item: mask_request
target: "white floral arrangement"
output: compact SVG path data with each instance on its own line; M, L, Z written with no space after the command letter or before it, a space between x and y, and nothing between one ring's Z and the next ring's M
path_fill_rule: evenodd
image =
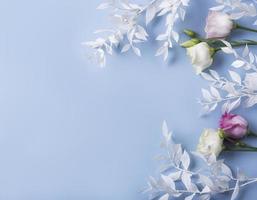
M257 41L251 39L235 41L227 39L236 30L252 32L256 34L257 30L237 23L238 18L247 17L251 19L253 26L257 25L257 19L256 0L216 0L217 5L211 8L207 17L205 29L206 37L202 37L193 30L185 29L184 33L191 39L180 44L181 47L185 48L196 74L208 81L209 85L208 89L202 89L202 96L199 101L203 108L203 114L207 114L213 111L221 104L222 114L219 129L205 129L200 137L196 152L189 152L182 148L182 144L176 144L172 138L172 134L168 129L166 122L163 123L162 131L164 138L162 145L167 151L167 155L159 156L160 160L164 161L159 179L151 178L145 191L149 195L149 199L168 200L177 197L187 200L197 199L208 200L217 194L231 192L231 200L235 200L239 193L240 188L257 182L257 178L249 178L239 170L234 174L231 168L218 158L223 151L257 151L257 147L251 146L244 142L245 137L257 137L249 128L248 122L241 116L230 113L240 106L251 107L257 104L257 56L250 49L250 45L257 45ZM186 10L192 0L152 0L144 6L124 0L105 0L97 9L107 9L111 11L110 17L115 28L98 30L94 33L105 35L93 41L81 43L93 49L92 58L103 68L106 64L106 54L112 55L114 49L118 49L122 53L132 50L138 57L142 54L138 44L147 42L150 36L147 32L147 26L158 17L165 18L165 32L158 35L155 39L160 42L160 46L156 52L156 56L163 56L164 61L168 58L170 49L180 41L180 36L174 27L178 21L184 21L186 17ZM229 55L233 55L235 59L231 64L231 69L228 70L228 78L221 75L213 69L209 69L212 65L215 58L215 54L220 51ZM204 164L205 168L195 169L190 167L192 157ZM242 53L234 48L243 47Z

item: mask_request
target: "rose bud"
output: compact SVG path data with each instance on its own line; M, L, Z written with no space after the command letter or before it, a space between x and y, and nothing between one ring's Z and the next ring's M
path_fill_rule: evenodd
M206 33L206 37L207 39L214 38L224 38L228 36L232 30L234 25L234 24L231 18L228 14L220 12L212 11L210 11L207 18L206 23L205 31Z
M198 40L200 39L194 38L193 39L186 41L179 45L182 47L187 48L194 46L202 41Z
M235 139L240 139L244 137L248 132L248 122L242 117L238 115L226 113L224 114L223 114L220 120L220 130L221 128L224 132L225 136Z
M215 155L217 158L221 152L223 148L223 138L221 137L220 136L219 132L213 129L205 129L201 135L199 139L199 142L197 147L197 151L205 156Z
M191 47L187 48L187 54L190 59L193 66L196 72L196 74L200 74L202 71L211 66L211 65L213 61L212 55L213 56L215 52L215 50L209 46L206 42L201 42Z

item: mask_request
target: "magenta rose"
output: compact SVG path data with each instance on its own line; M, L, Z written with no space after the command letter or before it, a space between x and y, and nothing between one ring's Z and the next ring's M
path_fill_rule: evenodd
M224 132L225 136L232 138L237 139L243 138L248 132L248 122L242 117L238 115L226 113L222 115L220 122L220 130L221 128Z

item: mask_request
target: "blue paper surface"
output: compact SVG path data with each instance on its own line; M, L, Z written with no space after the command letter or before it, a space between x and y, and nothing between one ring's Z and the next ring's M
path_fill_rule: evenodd
M131 53L123 54L115 53L113 57L108 57L106 68L101 69L87 60L81 42L96 38L92 31L101 28L107 28L111 26L107 19L108 13L94 10L101 1L87 0L1 0L0 13L0 173L0 199L7 200L126 200L148 199L139 192L146 184L149 175L157 175L158 164L153 158L160 153L161 127L162 121L166 119L175 136L176 141L183 144L188 150L194 150L201 132L205 128L217 128L221 109L204 118L199 117L201 107L196 101L201 95L200 89L208 87L208 83L200 77L195 75L184 49L177 47L171 50L171 56L168 62L163 62L161 58L153 56L159 44L153 39L162 29L161 21L149 25L150 42L142 46L142 57L140 58ZM215 5L214 1L200 0L192 1L186 15L186 21L175 26L180 33L185 28L191 28L202 33L209 7ZM226 153L222 155L233 169L239 168L250 176L257 177L257 153ZM234 57L220 53L215 58L214 69L221 73L226 73ZM256 106L250 109L240 109L235 112L246 117L252 129L257 131ZM257 185L252 185L241 191L239 199L256 199ZM257 39L256 34L238 33L234 37ZM248 18L241 22L246 25L252 25ZM227 199L228 195L223 195L221 199ZM257 145L257 140L252 143Z

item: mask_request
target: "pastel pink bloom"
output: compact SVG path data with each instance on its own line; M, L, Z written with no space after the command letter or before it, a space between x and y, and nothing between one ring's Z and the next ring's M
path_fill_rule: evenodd
M242 138L243 137L247 134L248 130L248 122L242 117L238 115L226 113L222 115L220 122L220 127L224 132L226 136L231 138L238 139Z
M210 11L206 20L206 28L205 26L206 37L207 39L214 38L224 38L228 36L233 28L233 22L229 15L225 13L214 11Z

